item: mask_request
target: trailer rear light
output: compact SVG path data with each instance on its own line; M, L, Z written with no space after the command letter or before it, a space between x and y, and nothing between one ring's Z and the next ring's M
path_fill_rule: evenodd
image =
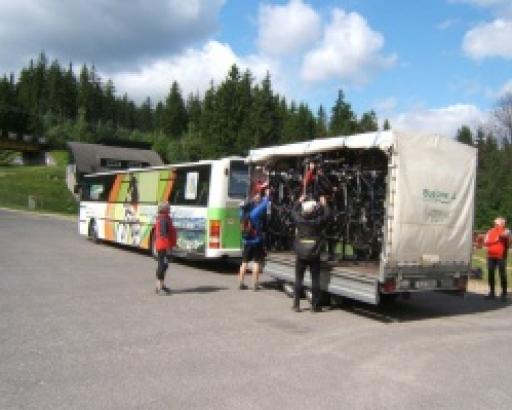
M396 291L396 283L395 279L388 279L381 287L383 292L386 293L392 293Z
M210 220L209 227L209 248L219 249L220 247L221 229L221 221L219 220Z

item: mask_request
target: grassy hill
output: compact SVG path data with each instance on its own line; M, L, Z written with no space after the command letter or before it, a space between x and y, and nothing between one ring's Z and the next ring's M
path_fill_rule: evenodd
M58 165L54 166L0 166L0 206L4 207L20 209L29 209L29 196L33 196L36 206L35 211L69 214L73 214L77 213L78 205L66 186L65 179L65 169L67 161L67 152L55 152L52 154Z

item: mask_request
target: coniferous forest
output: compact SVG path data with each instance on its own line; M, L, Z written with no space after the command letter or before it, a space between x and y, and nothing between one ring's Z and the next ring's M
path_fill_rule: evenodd
M212 82L204 95L195 94L183 95L180 85L175 81L170 83L165 101L153 101L148 97L138 105L126 94L119 96L112 80L100 78L95 66L82 65L78 70L71 64L64 66L57 60L49 61L43 52L17 74L4 74L0 79L0 130L4 137L9 132L45 137L53 148L64 148L66 141L96 142L107 139L119 139L145 143L151 146L168 162L188 161L232 155L246 155L249 149L253 148L337 135L349 135L378 129L378 120L374 110L369 110L358 117L340 89L330 110L321 105L316 113L306 104L289 100L273 91L270 73L258 83L249 70L242 71L234 64L219 85ZM462 123L455 138L478 149L477 207L476 228L488 227L497 214L512 219L512 182L509 176L512 172L512 94L507 94L497 101L489 124L474 131ZM391 127L387 118L384 122L384 129Z
M211 83L204 95L195 94L183 95L179 83L171 82L165 101L152 101L149 97L138 106L125 94L118 97L113 81L100 78L95 67L84 65L77 71L71 63L65 68L56 60L50 63L42 53L36 61L32 61L17 75L4 75L0 82L0 128L5 132L14 132L46 137L53 146L63 146L67 140L93 142L108 138L148 142L168 162L212 158L235 154L246 155L249 148L304 140L331 135L345 135L378 129L376 112L370 111L358 118L340 90L334 105L328 113L323 106L314 114L307 104L290 101L273 91L270 74L257 84L249 70L243 72L234 64L220 84Z

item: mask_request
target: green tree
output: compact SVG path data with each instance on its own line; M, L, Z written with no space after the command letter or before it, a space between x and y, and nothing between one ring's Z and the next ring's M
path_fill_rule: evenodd
M462 126L462 127L458 129L456 136L456 140L462 143L469 145L473 145L473 140L472 133L469 127L465 125Z
M335 104L332 109L329 127L329 133L331 136L342 135L350 135L356 133L358 128L357 119L349 103L345 101L345 97L343 91L339 89L338 93L338 97Z
M181 136L187 128L187 114L181 92L177 82L175 80L171 86L170 91L167 97L163 114L163 127L166 135L176 138Z
M363 114L358 124L358 131L361 132L366 132L377 131L378 129L378 122L376 114L372 109L371 111L363 113Z
M322 105L320 105L317 115L315 136L317 138L321 138L326 137L328 132L327 129L327 116L325 111Z
M20 121L20 111L16 99L16 88L13 73L8 80L6 74L0 81L0 136L9 132L19 132L19 126L18 121Z
M137 117L136 128L141 131L147 132L151 131L154 127L153 111L152 106L151 100L148 96L144 102L143 102L141 106L137 111Z
M260 147L275 144L279 139L281 126L277 108L278 104L278 99L274 98L271 85L270 73L267 73L266 77L262 80L261 85L257 85L254 89L254 102L251 114L251 120L253 128L253 147Z

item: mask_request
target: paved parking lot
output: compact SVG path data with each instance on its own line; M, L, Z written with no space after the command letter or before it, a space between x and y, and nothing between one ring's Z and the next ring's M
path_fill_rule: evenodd
M174 264L169 269L169 283L175 290L172 296L160 297L153 294L155 262L145 254L107 245L96 245L77 235L75 222L67 219L0 210L0 409L390 409L512 409L512 307L507 303L484 301L480 295L470 294L465 298L426 293L381 309L354 302L316 315L306 311L298 314L291 311L291 300L275 289L269 288L257 292L236 290L236 266L228 267L212 263Z

